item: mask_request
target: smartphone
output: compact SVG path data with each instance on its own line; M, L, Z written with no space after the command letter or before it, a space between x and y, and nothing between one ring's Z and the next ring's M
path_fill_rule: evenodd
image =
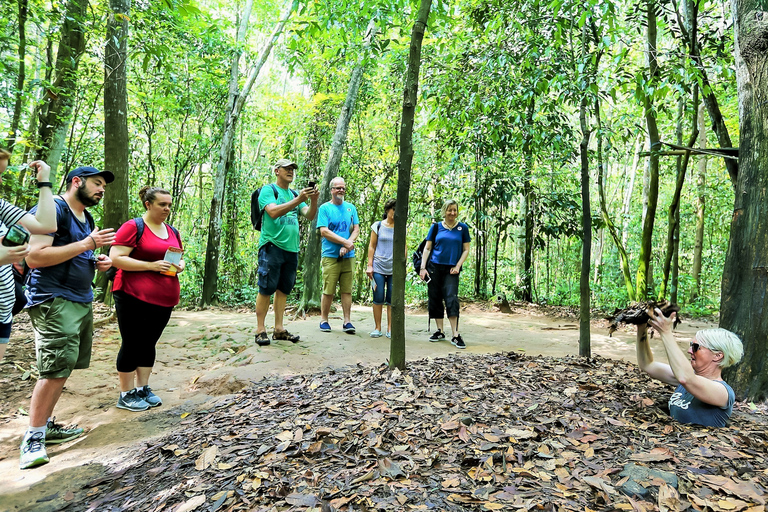
M312 188L314 189L316 186L316 182L311 180L311 181L308 182L307 187Z
M2 242L2 245L10 247L20 246L25 244L29 241L30 233L20 225L16 224L11 226L5 236Z

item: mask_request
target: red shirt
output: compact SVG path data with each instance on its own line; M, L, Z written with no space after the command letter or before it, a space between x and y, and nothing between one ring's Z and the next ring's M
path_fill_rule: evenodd
M138 299L151 304L166 307L172 307L178 304L180 295L180 284L177 276L167 276L155 271L125 271L119 268L114 279L113 291L121 291ZM137 246L135 242L137 229L136 224L133 220L128 220L117 230L114 245L134 247L129 256L134 259L151 262L164 259L166 252L169 247L183 248L181 242L170 227L166 225L168 235L167 239L158 238L146 224L142 236Z

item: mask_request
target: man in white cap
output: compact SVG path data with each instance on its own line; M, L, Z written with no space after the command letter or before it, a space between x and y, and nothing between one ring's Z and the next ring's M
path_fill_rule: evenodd
M299 341L300 337L287 331L283 324L284 312L288 295L294 287L298 265L299 239L299 228L298 217L299 213L311 221L317 213L319 192L314 185L306 187L299 192L289 189L298 168L297 164L287 159L280 159L273 166L276 182L262 188L258 198L259 208L263 213L258 256L258 278L259 291L256 302L257 326L256 343L261 346L270 345L270 339L266 331L265 320L269 307L271 296L274 295L274 309L275 323L272 341L285 340L295 343ZM309 198L310 204L306 203Z

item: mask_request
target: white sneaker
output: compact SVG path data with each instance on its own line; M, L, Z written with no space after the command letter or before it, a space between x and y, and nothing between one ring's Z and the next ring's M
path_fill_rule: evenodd
M26 469L35 467L49 462L49 458L46 451L44 433L37 432L29 436L24 438L20 447L20 469Z

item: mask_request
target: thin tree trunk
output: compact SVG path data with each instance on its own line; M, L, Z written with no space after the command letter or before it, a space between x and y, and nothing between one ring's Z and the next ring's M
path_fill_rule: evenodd
M366 42L366 50L360 57L351 75L345 100L338 117L336 127L320 187L320 196L317 203L322 204L330 200L330 183L337 175L347 138L349 127L364 74L364 65L367 55L367 51L375 37L375 23L371 21L368 27L368 38ZM321 291L320 275L321 253L321 242L319 233L317 229L317 215L311 224L305 252L304 267L304 287L299 311L304 312L319 307Z
M225 179L236 130L237 122L254 83L279 36L282 32L288 20L297 7L299 0L292 0L290 6L284 11L273 32L260 52L258 61L251 70L242 89L238 90L240 50L234 52L230 74L229 95L221 145L220 149L211 202L201 298L201 305L214 303L218 284L218 275ZM240 48L244 43L253 2L253 0L248 0L244 12L237 36L236 47Z
M586 357L591 357L590 328L590 271L592 230L591 208L589 190L590 183L589 162L589 143L591 135L591 131L588 125L587 114L588 97L584 91L580 104L579 116L582 135L580 146L581 174L582 224L582 252L580 282L580 315L579 356ZM584 48L586 54L586 36L585 34Z
M84 52L86 42L85 21L89 0L69 0L61 29L61 38L59 42L55 68L55 76L52 86L48 88L39 126L40 147L36 153L36 159L44 160L51 166L51 181L55 183L57 170L67 133L73 101L77 86L77 70L81 56Z
M621 246L626 247L628 240L630 221L630 217L634 185L640 160L640 154L643 148L643 140L639 133L636 139L633 161L627 180L627 185L625 190L622 211L622 223Z
M619 252L620 264L629 301L634 300L634 288L631 276L629 262L624 243L620 238L616 227L608 212L607 203L604 188L603 139L601 119L600 100L598 96L595 100L595 113L598 130L597 131L598 189L599 199L602 217L606 227ZM630 179L631 184L635 179Z
M705 220L707 155L700 155L698 162L697 185L696 216L696 226L692 272L692 276L694 283L694 287L690 299L691 303L700 297L701 287L702 251L703 247ZM698 110L699 142L699 147L705 148L707 139L706 128L706 123L704 117L704 111L705 107L701 105Z
M641 245L639 254L635 296L637 300L643 300L647 296L651 274L650 266L651 260L652 239L658 198L659 160L660 141L654 108L650 92L646 92L644 98L644 112L648 131L650 155L649 160L649 179L647 197L647 209L643 225ZM657 32L655 8L655 0L647 0L646 6L647 22L647 42L648 74L647 87L652 87L658 80L659 71L657 57Z
M534 159L531 136L527 131L523 145L523 153L525 161L523 175L524 213L524 226L525 240L523 265L522 290L522 300L528 302L532 302L533 292L533 255L534 233L534 190L532 182ZM533 119L535 104L535 99L531 99L528 106L526 118L529 127L533 125Z
M768 204L768 139L765 135L768 131L768 54L765 50L768 39L768 22L758 20L756 1L748 0L732 0L735 38L734 43L740 126L739 168L730 238L724 269L722 285L720 326L734 332L742 338L744 346L744 356L740 364L726 369L723 373L725 379L734 389L738 399L761 400L768 396L768 374L766 370L768 355L768 297L765 292L768 287L768 252L764 249L768 243L768 216L765 209Z
M679 227L678 223L679 215L679 206L682 189L684 183L690 156L690 151L686 151L679 165L677 174L676 185L672 201L669 208L668 221L667 247L663 264L663 277L661 286L658 295L658 299L662 300L666 299L667 290L676 241L675 235ZM693 131L686 147L692 147L698 136L698 128L696 122L696 113L698 109L698 86L694 86L693 101Z
M131 6L130 0L110 0L109 5L110 9L106 33L104 79L104 166L115 175L115 180L105 189L104 200L103 227L116 229L128 219L130 210L128 197L129 179L129 154L127 83L127 64L130 10ZM98 300L104 300L108 292L108 282L104 273L98 273L96 286L102 290Z
M27 0L18 0L18 32L19 36L18 55L18 71L16 85L13 115L9 132L5 142L5 147L12 151L14 147L21 119L24 96L24 89L26 76L25 71L26 47L26 23L28 11L28 4Z
M401 128L400 133L400 150L398 166L398 183L395 213L393 287L392 302L392 335L389 364L390 368L405 369L405 283L407 271L405 258L406 242L406 227L408 219L408 204L410 197L411 169L414 151L412 137L418 94L418 86L422 43L430 11L432 0L421 0L417 18L412 30L408 64L404 92Z

